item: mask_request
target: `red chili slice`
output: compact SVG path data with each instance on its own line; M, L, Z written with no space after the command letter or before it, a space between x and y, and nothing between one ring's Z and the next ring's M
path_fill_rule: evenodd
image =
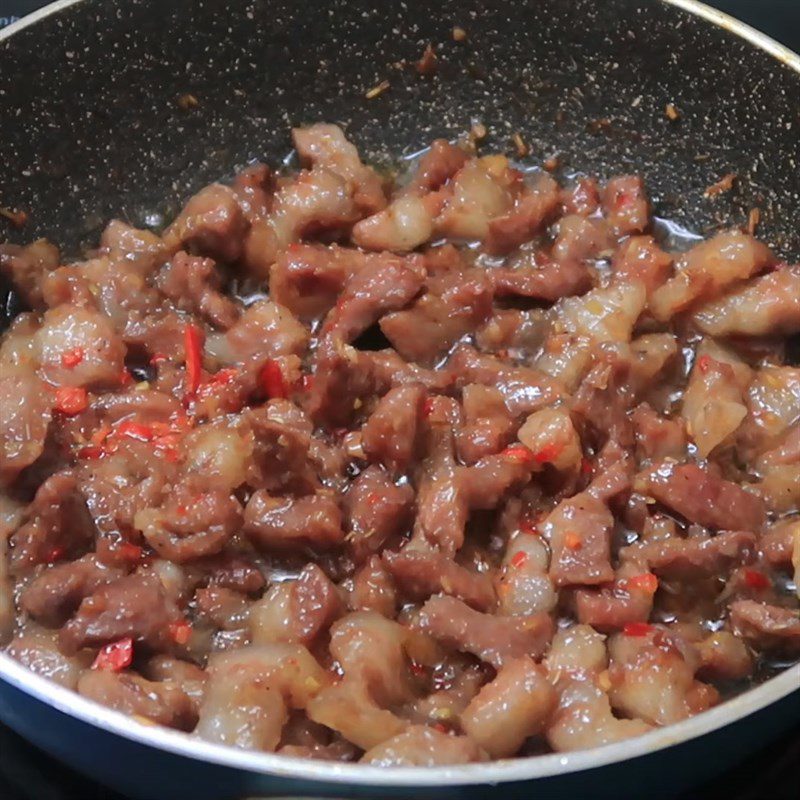
M550 463L556 460L556 458L560 455L564 448L564 444L549 443L540 450L533 454L533 460L540 464Z
M523 551L518 551L511 557L510 564L515 568L520 568L526 564L528 560L528 555Z
M654 629L654 627L648 623L642 622L629 622L624 625L623 629L623 633L628 636L637 637L644 637L651 633Z
M192 633L192 628L190 623L183 619L182 621L174 622L169 625L169 629L171 637L177 644L184 645L189 641Z
M520 444L508 446L502 453L504 457L516 463L525 464L530 464L534 459L534 455L529 448Z
M763 590L771 587L771 582L768 577L758 570L752 569L744 569L744 580L747 586L750 588L758 590Z
M262 368L260 377L262 386L266 394L269 399L284 398L288 398L288 389L280 365L277 361L271 359L266 362Z
M133 655L133 641L131 637L126 637L115 642L105 645L98 653L92 665L91 669L101 669L116 672L123 670L132 663Z
M154 436L154 432L151 426L134 422L123 422L117 427L116 432L119 436L123 436L145 442L153 441Z
M64 352L61 357L61 363L65 368L72 369L84 360L84 349L80 347L73 348L75 349Z
M627 579L626 583L629 588L639 589L653 595L658 590L658 578L653 573L642 573L644 574L635 575Z
M202 369L202 357L204 342L204 334L197 326L189 324L185 327L184 334L185 363L186 367L186 390L188 395L195 395L200 385Z
M55 389L55 400L54 409L59 412L68 416L74 416L85 410L88 406L88 396L86 390L81 387L73 387L66 386Z

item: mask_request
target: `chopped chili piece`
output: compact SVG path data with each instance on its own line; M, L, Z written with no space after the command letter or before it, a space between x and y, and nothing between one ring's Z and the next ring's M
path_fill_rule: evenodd
M282 398L287 398L289 394L287 386L280 365L277 361L271 359L266 362L262 368L260 376L262 386L266 395L269 399Z
M567 548L573 550L578 550L582 548L582 542L581 538L578 534L573 531L568 531L565 535L564 539L564 543Z
M519 444L507 447L502 453L504 457L516 463L525 464L529 464L535 459L534 455L530 449L523 445Z
M653 595L658 589L658 578L653 573L643 573L641 574L632 576L627 579L626 583L629 588L639 589Z
M422 409L422 416L425 418L429 417L432 413L434 408L435 400L433 397L426 397L423 402Z
M654 627L648 623L644 622L627 622L623 628L623 633L628 636L637 637L644 637L651 633L654 629Z
M54 409L63 414L69 416L74 416L85 410L88 406L88 396L86 390L82 387L74 387L64 386L56 388L55 395L55 402Z
M45 563L51 563L60 559L64 555L65 551L64 547L58 546L53 546L45 555Z
M118 553L120 557L128 561L137 561L141 559L143 552L143 548L128 541L122 541L118 548Z
M515 568L521 568L527 563L528 559L528 554L523 551L518 551L511 557L510 564Z
M77 347L65 352L61 356L61 362L62 366L69 369L73 368L82 362L84 358L84 349L80 347Z
M126 386L133 382L133 378L127 370L128 369L123 369L120 374L119 379L121 385Z
M410 663L409 668L412 674L418 677L424 677L427 671L424 665L412 660Z
M563 444L553 443L549 443L540 450L533 454L533 460L540 464L551 463L556 460L563 450L564 446Z
M584 457L581 462L581 473L585 476L591 475L593 468L591 461L588 458Z
M522 518L519 523L519 528L520 532L530 535L534 535L539 536L540 534L536 522L531 520L527 518Z
M126 668L132 663L133 657L133 641L131 637L127 637L114 642L110 643L101 648L96 657L91 668L118 672Z
M15 210L8 208L0 207L0 215L6 218L15 227L19 228L24 227L28 220L28 214L23 210Z
M163 354L159 353L155 353L149 358L149 363L154 366L159 364L159 363L167 360L167 357Z
M312 390L314 383L314 376L310 374L306 374L302 376L300 384L301 390L305 392L309 392Z
M182 621L174 622L169 625L170 636L177 644L184 645L189 641L192 633L192 628L190 623L183 619Z
M698 359L697 364L698 368L701 373L707 373L711 367L712 363L712 359L707 355L703 355Z
M771 587L771 582L768 577L758 570L749 568L744 570L744 580L746 585L750 588L758 590L763 590Z
M96 445L90 445L80 448L77 452L77 458L88 460L93 460L101 458L102 456L106 454L106 450L102 446Z
M116 432L119 436L123 436L145 442L153 441L154 436L154 432L151 426L139 423L131 422L123 422L117 427Z
M184 341L186 372L186 390L189 395L194 395L200 386L202 367L202 354L204 343L204 334L197 326L189 324L184 329Z

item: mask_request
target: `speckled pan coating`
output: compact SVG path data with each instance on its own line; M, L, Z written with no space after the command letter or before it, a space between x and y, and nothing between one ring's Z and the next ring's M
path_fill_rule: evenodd
M138 225L158 225L190 192L254 159L279 160L290 152L289 126L319 119L343 123L369 159L386 162L426 145L435 136L455 137L479 119L491 132L485 147L513 150L509 137L518 130L530 146L532 163L558 153L568 171L582 170L607 175L632 169L646 176L659 212L698 230L744 220L753 205L762 208L762 233L787 258L800 256L800 136L800 75L736 36L661 3L624 0L331 0L237 2L177 0L85 0L16 34L0 46L0 204L28 211L31 221L20 231L0 221L0 236L23 242L44 234L74 252L94 242L104 220L117 215ZM421 78L410 66L429 41L435 45L440 65L434 78ZM730 171L741 176L735 191L713 199L703 198L703 189ZM365 100L365 91L386 79L391 87L376 99ZM184 111L177 100L190 92L199 105ZM454 24L469 32L466 43L452 41ZM675 103L681 119L671 122L664 113L667 103Z

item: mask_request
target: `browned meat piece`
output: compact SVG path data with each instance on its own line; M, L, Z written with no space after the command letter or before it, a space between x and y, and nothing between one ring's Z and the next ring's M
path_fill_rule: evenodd
M541 266L531 267L499 268L494 269L489 272L496 297L515 296L533 298L553 302L562 297L583 293L591 287L591 277L585 266L576 262L562 264L557 262L545 261Z
M192 731L197 721L197 713L195 705L186 693L173 681L149 681L135 674L126 672L116 673L104 670L91 670L85 672L78 682L78 693L117 711L144 718L158 724L184 731Z
M650 308L657 319L665 321L677 313L685 311L699 301L713 300L728 287L760 272L775 263L775 258L767 246L737 229L716 234L713 238L699 243L684 254L677 262L675 275L653 293L650 303Z
M459 457L462 462L468 465L474 464L484 456L498 453L513 440L515 424L500 391L492 387L471 384L464 387L462 391L462 401L465 420L464 425L456 432L456 443Z
M29 308L38 309L44 305L41 288L44 277L59 266L60 255L58 248L51 244L46 240L40 239L27 246L8 244L0 244L0 273L6 275Z
M362 353L357 357L363 360L364 369L368 370L374 390L381 395L388 392L390 388L418 383L424 386L430 392L445 392L451 388L453 383L453 376L448 369L426 369L417 365L406 362L392 348L379 351Z
M241 254L243 241L248 225L235 194L230 188L217 184L212 184L199 192L190 199L179 215L164 233L164 241L169 249L174 250L184 247L226 262L236 261Z
M193 494L188 486L178 488L161 507L147 509L137 513L134 519L134 523L150 546L161 556L177 563L182 563L221 552L234 533L240 529L242 518L242 509L237 499L224 491L208 491Z
M62 472L51 476L41 484L26 512L27 521L11 536L10 564L13 571L21 572L39 564L77 557L88 547L94 534L94 528L84 500L79 491L76 476L71 472Z
M423 601L435 594L441 593L458 598L479 611L488 611L494 606L496 597L490 574L473 572L461 566L444 554L431 551L418 551L407 547L398 553L387 552L383 553L383 559L399 590L405 595L416 601Z
M526 367L510 365L494 357L480 354L470 346L462 345L457 348L448 362L448 367L457 377L457 382L462 387L473 383L497 388L503 396L510 412L514 415L528 414L559 399L563 391L558 382L538 370Z
M633 425L637 451L640 462L659 462L667 458L680 459L685 455L687 442L685 427L682 420L678 418L670 419L659 414L645 402L635 408L631 415L631 421Z
M525 655L541 658L553 634L553 621L548 614L543 613L530 616L498 617L476 611L458 599L447 596L436 596L427 601L421 609L416 623L420 629L430 634L446 646L475 655L498 669L508 662Z
M603 213L617 236L641 233L649 226L649 203L642 179L637 176L627 176L612 178L605 187L602 198Z
M554 509L541 526L542 533L549 540L552 553L550 567L550 577L557 586L582 585L586 584L595 585L614 580L614 572L610 560L613 517L604 503L588 493L583 493L563 501Z
M428 767L463 764L486 761L486 754L470 737L449 735L427 726L415 726L368 750L361 758L361 762L380 767Z
M514 755L528 738L542 732L549 717L557 704L557 695L544 670L527 655L503 665L495 679L483 687L462 713L460 719L464 731L487 751L492 758L505 758Z
M438 189L447 181L454 176L467 160L467 153L443 139L436 139L419 160L417 169L407 188L409 192L419 192L434 191Z
M52 400L43 381L31 372L22 372L0 378L0 407L2 411L2 424L0 428L0 482L10 481L22 470L35 462L43 452L48 429L52 416L51 406Z
M302 321L310 321L322 317L335 306L349 276L362 267L368 268L381 256L369 256L354 250L335 246L326 247L309 244L294 244L280 252L270 272L270 295L273 300L287 308Z
M184 251L179 251L157 276L157 284L160 290L182 310L201 315L218 329L226 330L234 325L239 317L239 307L234 301L220 292L221 279L214 262L210 259L190 255Z
M62 563L51 567L36 577L33 582L26 587L20 598L20 605L25 612L41 623L50 627L57 627L63 624L79 606L83 599L90 595L100 587L121 577L123 573L118 569L107 567L91 554L72 562Z
M791 564L796 541L800 549L800 526L797 519L791 518L769 527L769 530L759 539L759 549L769 564L787 566Z
M274 586L264 598L253 605L249 612L249 628L254 644L264 644L278 642L296 643L310 646L343 612L343 601L337 589L321 568L314 564L308 564L296 580L284 581Z
M264 490L257 490L249 500L245 509L243 530L257 547L267 550L283 550L300 546L318 549L326 549L341 543L345 535L342 529L342 514L336 502L326 495L320 494L297 498L272 497Z
M752 674L754 667L754 661L746 644L729 631L721 630L712 633L696 645L701 663L698 673L705 679L729 681L743 680Z
M101 248L116 263L123 261L129 266L133 265L140 274L149 274L167 258L167 252L165 244L161 238L151 231L135 228L120 220L112 220L103 231L100 242Z
M394 618L397 606L397 593L395 585L381 558L377 556L371 556L367 561L354 575L352 588L348 600L348 607L352 610L365 610L374 611L388 618Z
M631 236L620 247L614 255L612 263L615 281L621 282L642 281L649 295L669 279L673 259L659 247L652 236Z
M575 594L575 606L578 622L592 626L596 630L606 632L622 629L627 624L647 621L653 607L653 596L657 587L657 580L650 573L641 573L616 581L612 588L578 589Z
M412 384L391 389L380 401L362 429L362 447L365 454L372 460L379 461L396 474L404 473L415 455L418 425L425 396L424 387Z
M800 329L800 267L780 267L769 274L735 288L719 299L705 304L694 313L693 320L702 331L713 336L756 336L797 333Z
M578 214L584 216L591 216L600 208L600 194L596 179L586 176L580 176L571 187L563 189L561 195L562 208L565 214Z
M343 499L343 509L345 521L347 546L356 563L361 563L374 553L379 552L387 541L404 532L410 524L415 492L407 482L397 486L379 467L371 466L356 478Z
M130 636L136 643L155 651L169 650L174 641L170 626L180 620L180 612L168 597L159 579L153 575L133 574L104 585L82 601L75 616L62 628L59 637L60 648L67 654L72 654L84 647L98 647Z
M194 603L198 617L204 622L218 629L229 631L241 630L245 627L249 612L249 605L245 596L233 590L218 586L211 586L196 590L194 597Z
M89 308L84 308L63 304L45 312L40 329L35 333L34 340L43 376L50 382L59 386L79 386L89 388L118 388L123 381L126 350L125 344L115 331L108 317Z
M747 531L723 531L714 536L693 536L686 538L675 537L631 546L621 551L621 557L648 564L652 571L669 579L689 579L707 576L720 576L735 566L748 563L754 559L758 541L756 535Z
M302 161L312 166L328 169L345 179L352 188L354 200L361 214L370 214L383 208L386 203L381 180L376 172L362 163L356 147L346 139L342 130L336 125L319 123L302 128L293 128L292 135L295 147Z
M265 579L257 565L247 557L229 553L223 553L208 560L201 565L209 571L209 584L227 588L245 594L257 594L265 585Z
M634 441L634 434L628 410L633 404L634 398L627 381L630 364L612 353L598 361L583 380L573 398L572 411L594 435L595 440L601 444L609 440L615 441L624 447L630 447Z
M431 366L443 355L452 344L486 320L491 312L492 290L488 276L483 270L468 270L461 273L446 273L438 277L429 278L426 293L409 309L386 315L380 322L381 329L401 356L408 360Z
M305 327L298 322L287 309L271 301L259 301L249 307L225 334L209 339L206 347L209 352L226 364L240 364L252 361L262 363L267 359L293 355L304 356L308 343L309 335Z
M765 650L783 652L793 654L800 652L800 613L795 609L779 607L751 600L737 600L730 605L730 623L735 632L747 640L751 645Z
M656 725L665 725L680 721L705 710L719 701L719 693L713 687L696 680L694 676L700 661L689 643L670 633L653 626L646 626L643 635L627 633L615 634L609 641L610 662L608 673L610 684L609 694L613 708L626 717L641 719Z
M765 502L757 495L732 482L720 478L694 464L677 465L665 462L648 476L647 489L654 498L692 522L714 529L740 529L759 532L765 521Z
M560 204L560 190L555 180L545 173L539 173L531 186L527 187L520 193L511 209L489 221L486 245L488 252L497 254L507 253L533 238L535 234L542 230L553 217Z
M348 343L389 312L403 308L415 297L423 285L425 274L421 256L398 257L387 253L376 257L375 262L368 267L355 273L346 283L344 291L340 294L336 305L326 318L321 335Z

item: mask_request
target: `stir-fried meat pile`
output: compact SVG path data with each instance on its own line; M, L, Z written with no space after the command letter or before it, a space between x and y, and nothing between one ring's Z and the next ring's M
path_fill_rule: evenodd
M683 252L668 252L654 237L648 199L640 177L615 177L602 186L587 176L561 187L547 172L520 172L499 155L480 156L436 140L410 175L389 186L333 125L316 125L293 132L303 170L286 176L259 164L196 194L160 236L113 220L87 261L65 264L47 241L0 247L0 265L29 307L4 334L0 351L0 636L9 654L37 672L115 709L221 743L300 756L391 765L450 764L600 746L696 715L773 666L800 656L797 574L800 560L800 368L786 363L786 338L800 330L800 268L779 263L768 247L737 229L725 230Z

